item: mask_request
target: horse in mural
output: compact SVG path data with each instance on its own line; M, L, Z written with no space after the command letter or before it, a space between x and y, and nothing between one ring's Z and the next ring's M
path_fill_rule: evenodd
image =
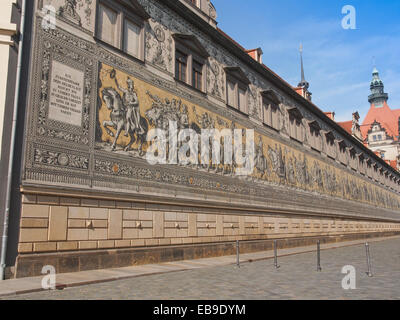
M117 142L123 130L130 137L130 141L123 151L130 151L132 146L135 142L139 143L138 149L140 156L144 155L143 147L146 142L146 138L148 130L148 123L146 119L140 116L140 124L143 129L143 133L138 133L137 128L133 128L128 126L127 112L127 108L124 104L121 96L113 87L109 87L102 90L102 99L106 105L109 111L111 109L110 116L110 120L103 121L103 126L109 136L114 137L114 140L112 144L112 150L115 151ZM116 130L116 133L109 129L112 128Z

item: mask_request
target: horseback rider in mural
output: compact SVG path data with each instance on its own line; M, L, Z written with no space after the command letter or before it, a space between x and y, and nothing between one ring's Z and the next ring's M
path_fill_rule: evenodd
M112 70L109 74L110 78L114 80L119 90L123 92L123 98L113 87L107 87L102 90L102 99L110 111L110 120L103 121L103 126L108 135L115 138L112 144L112 150L116 149L117 142L122 132L125 131L125 136L130 136L130 141L123 151L129 151L135 142L139 142L138 149L142 156L144 153L143 146L146 141L146 137L148 126L147 120L140 116L138 95L134 89L134 83L129 77L127 81L128 89L122 88L117 82L115 70ZM116 132L111 131L110 128L115 128Z
M119 85L117 78L114 79L118 89L123 93L123 102L127 109L126 116L127 123L127 127L125 131L125 136L129 135L130 130L135 131L140 135L144 134L144 130L140 123L140 113L139 102L137 94L134 88L134 83L132 79L128 78L127 81L127 90Z

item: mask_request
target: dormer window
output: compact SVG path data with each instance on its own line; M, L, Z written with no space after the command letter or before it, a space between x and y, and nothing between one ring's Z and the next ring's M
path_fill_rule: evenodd
M136 0L127 1L123 0L118 4L109 0L100 0L97 8L96 31L95 35L97 39L122 51L131 56L144 61L144 21L148 19L149 17L145 10L144 10Z
M209 55L198 40L192 35L173 34L175 41L175 76L176 80L183 82L192 87L200 91L205 92L206 84L204 75L206 71L206 61Z
M237 109L243 113L248 114L247 98L248 86L250 82L247 78L243 71L237 67L229 67L225 68L226 74L226 83L227 87L226 91L227 97L226 96L228 106Z

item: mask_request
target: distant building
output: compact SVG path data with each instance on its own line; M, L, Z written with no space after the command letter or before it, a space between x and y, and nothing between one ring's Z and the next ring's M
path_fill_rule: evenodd
M399 164L400 160L400 144L399 137L400 115L400 109L391 110L387 102L389 98L388 94L384 92L384 82L380 79L378 70L374 67L373 74L373 78L370 85L371 93L368 99L370 105L370 109L361 127L361 132L364 139L364 144L367 146L390 165L398 170L400 168Z
M352 114L352 120L343 122L338 122L338 124L350 134L354 137L361 142L363 142L363 137L359 123L359 121L360 117L358 112L357 111Z

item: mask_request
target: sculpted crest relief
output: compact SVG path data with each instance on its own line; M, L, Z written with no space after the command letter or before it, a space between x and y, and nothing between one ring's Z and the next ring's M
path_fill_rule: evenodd
M51 6L55 8L58 17L67 21L71 22L88 30L93 31L95 23L94 23L96 7L96 0L42 0L42 7Z

